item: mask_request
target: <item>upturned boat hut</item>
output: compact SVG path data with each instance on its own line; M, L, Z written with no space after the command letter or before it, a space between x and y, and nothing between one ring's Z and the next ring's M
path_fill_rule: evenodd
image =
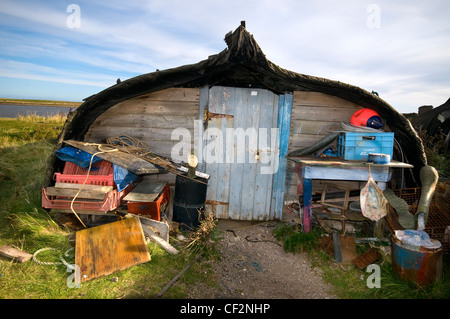
M358 87L338 81L298 73L284 69L268 60L252 35L241 25L234 31L225 35L226 49L200 62L145 74L120 82L86 99L67 120L61 133L49 164L46 186L53 184L53 175L62 169L62 164L55 154L68 140L93 143L102 143L114 136L128 136L147 144L154 153L176 161L184 160L192 151L198 158L198 170L209 174L207 200L215 202L216 217L243 220L265 220L282 219L285 199L297 198L298 177L294 170L294 164L286 160L286 154L310 146L328 134L326 127L343 122L349 122L352 114L358 109L367 108L373 109L383 118L386 130L394 132L396 141L393 157L413 165L415 169L406 169L404 173L406 186L416 187L419 183L419 169L427 163L422 143L409 121L393 107L376 95ZM149 169L154 180L175 181L175 175ZM313 184L313 189L320 189L322 181Z

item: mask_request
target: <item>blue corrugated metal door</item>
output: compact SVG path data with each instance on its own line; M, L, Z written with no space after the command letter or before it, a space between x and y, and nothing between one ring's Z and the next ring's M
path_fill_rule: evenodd
M267 90L229 87L213 87L201 90L200 103L200 117L203 121L200 136L201 141L200 168L211 176L208 183L207 201L216 203L212 206L207 205L207 209L214 208L216 218L227 218L239 220L267 220L280 217L278 211L273 203L274 193L274 179L279 179L278 168L280 164L280 130L278 126L279 96ZM289 138L289 129L286 137Z

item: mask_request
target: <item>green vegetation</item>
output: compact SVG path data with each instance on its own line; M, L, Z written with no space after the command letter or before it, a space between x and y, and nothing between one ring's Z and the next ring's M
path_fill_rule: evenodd
M287 225L282 225L274 231L275 237L279 240L284 242L283 246L284 250L294 253L301 252L310 252L314 250L316 246L318 238L321 236L321 232L317 231L311 232L306 233L302 231L297 227L291 227Z
M0 98L0 104L9 104L26 105L30 105L51 106L61 106L74 107L78 107L81 103L82 102L62 101L47 100L25 99L18 99Z
M52 248L53 250L42 251L37 257L39 261L46 263L60 262L61 255L68 264L74 263L74 231L56 223L54 217L41 207L41 192L44 181L48 158L52 151L57 137L64 123L65 117L48 117L30 116L16 119L0 119L0 245L8 244L32 254L41 249ZM76 298L103 299L126 298L152 298L158 292L198 254L202 254L203 260L214 257L213 251L210 247L207 230L213 226L206 226L201 229L192 240L186 243L170 241L181 253L172 256L151 241L148 245L151 261L116 273L81 284L81 288L69 288L67 282L73 272L63 264L43 264L33 261L18 264L0 256L0 299L10 298L27 299L63 299ZM208 285L215 285L210 265L202 260L193 264L185 274L170 288L164 293L163 298L186 298L190 284L202 282ZM189 244L188 250L182 248Z
M418 133L423 142L428 163L428 165L433 166L438 172L441 179L446 179L450 178L450 153L445 143L446 136L441 130L436 134L432 136L427 134L427 132L421 129Z
M274 236L279 240L284 241L284 249L292 253L306 252L312 261L313 266L321 269L324 280L332 284L334 288L334 292L339 298L346 299L446 299L450 298L450 261L448 255L444 255L444 265L443 269L442 280L433 283L425 287L421 287L412 282L404 281L393 273L389 254L384 254L376 263L380 268L380 287L368 288L367 281L372 272L360 269L353 265L344 265L335 262L333 254L324 243L327 242L327 237L320 229L315 228L309 233L304 234L298 226L293 227L283 224L274 230ZM357 249L358 253L364 252L370 248L367 244L358 244Z

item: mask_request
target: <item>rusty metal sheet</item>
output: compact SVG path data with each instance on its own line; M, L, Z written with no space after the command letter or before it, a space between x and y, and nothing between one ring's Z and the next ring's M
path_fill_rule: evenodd
M362 270L379 259L381 255L376 248L371 248L370 249L363 253L353 260L353 262L356 266Z
M392 269L394 273L404 280L411 281L423 286L427 285L442 278L442 249L432 250L424 249L414 250L395 241L392 246Z

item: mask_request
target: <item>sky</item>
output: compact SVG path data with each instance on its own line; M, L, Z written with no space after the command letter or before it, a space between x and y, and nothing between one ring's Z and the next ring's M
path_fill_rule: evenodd
M29 1L25 0L0 0L0 97L13 98L80 101L115 84L117 79L125 80L142 74L199 62L225 49L224 35L234 30L245 20L247 32L252 34L269 60L283 68L295 72L339 81L360 87L370 92L375 91L384 100L402 113L417 112L418 107L425 105L440 106L450 98L450 0L415 1L337 0L306 1L300 0L126 0L90 1L64 0Z

